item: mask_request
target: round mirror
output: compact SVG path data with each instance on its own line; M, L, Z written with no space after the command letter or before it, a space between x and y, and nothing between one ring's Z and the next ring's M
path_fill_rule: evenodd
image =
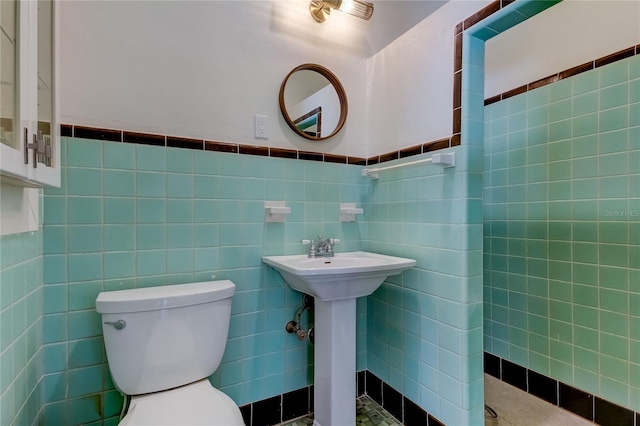
M343 87L337 77L326 68L316 64L303 64L293 69L285 78L281 86L279 96L280 109L285 120L291 129L299 135L307 139L319 141L332 137L341 130L346 120L348 108L346 94Z

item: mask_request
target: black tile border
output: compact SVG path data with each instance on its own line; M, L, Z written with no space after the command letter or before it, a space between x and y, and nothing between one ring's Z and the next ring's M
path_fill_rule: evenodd
M239 407L245 424L245 425L250 426L251 426L252 412L252 404L249 404Z
M365 384L365 380L366 370L361 371L357 372L357 395L360 396L364 395L366 392Z
M528 370L528 392L546 401L555 405L559 404L558 382L555 380L531 370Z
M202 140L186 138L175 137L171 136L166 136L166 146L168 147L183 148L187 149L204 150L204 141Z
M364 377L365 382L364 387L366 395L368 396L406 426L444 426L446 425L429 413L368 370L364 370L364 372L358 372L358 378L359 382ZM360 382L357 387L360 389Z
M406 426L421 426L427 424L428 420L428 414L421 408L416 404L407 398L403 396L404 410L404 419L403 424Z
M502 359L502 380L524 391L527 391L527 369L509 361Z
M383 387L383 383L381 379L380 379L368 370L366 370L365 375L365 393L372 399L382 407L383 402L382 397Z
M63 137L73 137L73 125L63 124L61 126L60 132L60 136Z
M269 149L266 147L261 146L239 145L238 148L238 153L241 154L249 155L264 156L269 156Z
M494 355L484 351L484 372L498 379L501 379L501 367L500 358Z
M426 423L430 426L446 426L446 425L430 414L428 414L428 423Z
M392 415L398 420L402 422L404 419L403 395L399 392L387 384L383 382L383 402L382 407L388 412Z
M311 385L303 388L241 406L240 409L246 426L258 426L275 425L311 413L311 406L313 386Z
M588 420L594 421L594 399L593 395L586 392L563 383L559 382L559 401L558 406L566 409Z
M204 141L204 147L206 151L210 151L239 154L239 148L237 144L224 143L218 142L208 141Z
M310 387L306 387L282 395L282 421L286 421L306 415L310 412Z
M252 405L252 423L254 423L256 419L260 419L260 425L274 425L282 422L282 405L283 395L279 395L270 398L255 402Z
M124 143L128 143L197 150L198 151L209 151L280 158L284 158L354 165L367 165L367 158L317 152L303 151L273 147L214 141L167 135L163 135L122 130L91 127L69 124L60 124L61 137L68 137Z
M594 423L607 426L634 426L634 418L638 414L630 410L622 409L617 405L605 400L596 397L594 403Z
M579 389L516 364L485 351L484 356L484 371L488 374L510 384L515 382L521 385L523 370L525 375L524 379L525 385L523 389L518 384L516 386L529 393L544 400L602 426L640 426L640 412L636 412Z
M369 371L365 370L356 373L357 387L357 396L367 395L406 426L444 426L444 424ZM241 406L240 408L246 426L261 426L272 425L288 421L308 414L313 413L313 398L314 386L310 385L296 390Z
M123 131L122 141L126 143L134 143L147 145L158 146L166 146L167 140L166 136L133 132ZM76 135L75 131L73 135Z
M117 130L96 128L91 127L77 126L73 126L73 131L74 137L81 138L98 140L118 142L122 142L122 131Z

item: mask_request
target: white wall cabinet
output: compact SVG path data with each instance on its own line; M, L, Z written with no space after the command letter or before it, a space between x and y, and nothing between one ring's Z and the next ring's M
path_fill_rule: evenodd
M60 186L59 110L57 101L58 79L58 28L59 4L54 0L1 0L0 5L0 170L2 182L22 186Z

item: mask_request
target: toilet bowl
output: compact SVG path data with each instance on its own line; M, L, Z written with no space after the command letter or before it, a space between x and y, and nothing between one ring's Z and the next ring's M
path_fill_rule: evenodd
M244 425L238 409L233 402L227 395L211 386L207 378L193 384L166 391L133 397L126 415L118 425L123 426L130 426L147 425L151 426L214 425L224 426L231 425Z
M100 293L96 300L96 309L102 316L104 340L110 370L115 386L130 401L120 423L124 426L158 425L245 425L238 406L225 394L211 385L208 378L218 368L225 349L231 313L231 300L236 286L229 280L214 281L105 292Z

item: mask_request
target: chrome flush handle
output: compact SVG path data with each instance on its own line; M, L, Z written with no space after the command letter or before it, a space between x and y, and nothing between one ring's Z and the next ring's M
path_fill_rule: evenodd
M117 320L119 321L111 322L104 322L104 324L113 326L116 330L121 330L125 328L126 326L126 322L123 320Z

